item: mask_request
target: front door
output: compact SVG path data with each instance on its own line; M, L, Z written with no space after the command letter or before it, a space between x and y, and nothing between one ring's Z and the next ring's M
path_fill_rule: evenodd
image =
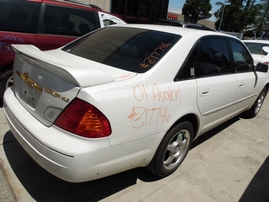
M234 40L230 40L230 45L232 52L234 64L235 74L238 82L237 87L237 91L236 98L237 102L240 102L242 106L240 107L244 108L252 105L258 95L257 94L258 91L256 90L258 81L257 80L258 78L256 72L254 71L253 64L253 60L251 56L245 47L240 43Z

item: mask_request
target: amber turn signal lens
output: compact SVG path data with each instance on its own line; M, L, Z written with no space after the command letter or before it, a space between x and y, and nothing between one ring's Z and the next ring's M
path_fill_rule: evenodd
M72 101L60 115L57 119L54 124L59 127L65 130L80 136L91 138L100 138L109 136L111 133L111 129L110 124L108 120L97 108L90 104L80 99L77 98Z

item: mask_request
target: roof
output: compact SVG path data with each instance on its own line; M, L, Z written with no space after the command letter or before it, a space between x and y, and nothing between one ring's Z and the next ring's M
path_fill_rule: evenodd
M92 8L94 7L88 4L83 3L74 1L70 0L72 1L68 1L52 0L41 0L45 3L51 4L55 4L65 6L78 8L85 9L102 10L100 9Z
M155 24L167 25L174 26L184 27L188 28L197 29L204 30L217 31L215 30L210 28L205 26L206 25L191 23L187 23L175 20L163 19L158 20Z
M66 1L60 0L22 0L24 1L28 1L40 3L44 3L48 4L59 5L64 6L77 8L91 10L101 10L100 8L96 6L91 4L87 4L75 1L75 0ZM21 0L8 0L11 1L23 1Z
M236 37L222 33L218 32L214 32L205 30L195 29L188 29L180 27L163 25L159 25L153 24L155 25L149 24L128 24L124 25L114 25L112 26L130 27L137 28L154 30L159 31L167 32L175 34L180 35L183 37L190 37L199 38L203 36L223 36L232 38L237 39Z

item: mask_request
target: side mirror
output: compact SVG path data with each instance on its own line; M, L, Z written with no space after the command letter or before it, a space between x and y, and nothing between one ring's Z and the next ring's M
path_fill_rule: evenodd
M263 63L258 63L256 66L256 71L263 72L267 72L268 70L268 65Z

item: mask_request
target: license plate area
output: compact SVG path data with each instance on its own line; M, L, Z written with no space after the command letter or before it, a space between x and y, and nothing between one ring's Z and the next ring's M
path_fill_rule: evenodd
M42 92L33 85L26 82L22 82L21 85L21 89L17 90L18 93L19 91L19 95L22 100L31 107L35 109L39 100L41 96Z

